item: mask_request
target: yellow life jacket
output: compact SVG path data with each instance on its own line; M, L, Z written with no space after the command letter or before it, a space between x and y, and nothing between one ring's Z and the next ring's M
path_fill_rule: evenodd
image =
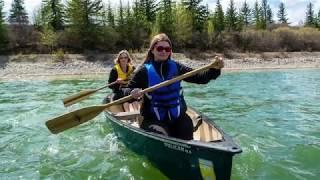
M117 63L115 66L116 70L117 70L118 78L119 78L127 82L128 82L129 79L128 79L131 74L133 71L133 66L130 64L128 64L128 68L129 68L127 72L123 72L120 66L121 65Z

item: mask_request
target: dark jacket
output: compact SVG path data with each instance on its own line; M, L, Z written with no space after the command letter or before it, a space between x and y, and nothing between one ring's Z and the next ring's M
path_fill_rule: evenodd
M108 87L113 90L111 91L114 93L115 97L113 100L116 100L124 96L123 93L123 91L121 89L120 84L115 84ZM117 71L115 67L113 67L109 75L109 79L108 82L109 84L117 80L118 79L118 75ZM133 65L133 70L135 70L135 68ZM129 69L130 68L127 68L127 72Z
M129 95L132 89L135 88L141 88L143 89L148 88L148 74L147 70L145 66L141 66L135 73L130 81L129 80L128 88L123 89L124 93L127 95ZM210 80L215 79L221 74L221 70L214 69L210 69L202 72L190 77L184 79L184 81L192 83L203 84L207 84ZM167 77L168 67L167 61L161 62L151 61L160 77ZM145 118L146 119L150 118L154 118L150 112L149 113L150 101L147 97L144 97L144 100L141 109L141 113ZM184 74L193 70L193 69L186 66L180 63L175 61L177 65L178 73L180 75ZM181 113L182 113L186 112L187 106L186 106L184 98L182 100L182 104Z

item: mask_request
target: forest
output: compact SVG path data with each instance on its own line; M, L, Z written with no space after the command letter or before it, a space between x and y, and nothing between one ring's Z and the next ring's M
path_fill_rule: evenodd
M112 53L122 49L127 49L133 52L143 51L149 46L150 37L161 32L166 33L171 39L176 52L192 49L219 52L233 51L240 52L271 52L320 51L320 10L316 11L312 3L307 3L304 22L296 26L292 26L287 16L285 3L280 3L277 10L271 9L268 0L256 1L253 8L244 0L241 7L235 7L235 2L231 0L224 13L220 0L217 0L215 7L211 9L200 0L136 0L131 3L121 0L117 6L112 6L110 2L104 4L102 0L68 0L65 4L58 0L42 0L41 5L38 9L34 9L33 14L27 14L25 7L24 0L13 0L9 12L4 12L4 1L0 0L0 54L33 53L39 54L56 53L82 53L86 51L92 51Z

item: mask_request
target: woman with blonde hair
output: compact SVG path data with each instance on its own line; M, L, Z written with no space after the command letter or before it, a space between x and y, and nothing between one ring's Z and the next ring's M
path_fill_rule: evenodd
M150 93L141 94L141 89L144 89L189 72L193 70L193 69L173 60L171 57L172 53L172 43L166 34L161 33L153 37L148 51L145 60L140 68L134 74L127 87L125 94L130 94L137 99L143 97L143 103L141 107L141 115L144 116L144 120L140 126L147 131L158 133L186 140L190 140L193 139L193 124L191 118L186 114L187 106L184 99L181 84L181 80L172 84L158 89ZM215 63L215 67L184 79L187 82L199 84L205 84L212 80L217 78L221 73L221 69L224 65L222 58L218 58Z
M113 90L113 96L112 100L116 100L121 98L124 96L123 91L120 89L127 86L130 77L135 69L135 68L132 64L133 60L128 51L126 50L121 50L118 54L116 58L114 60L114 64L115 64L110 73L108 83L116 82L117 83L108 87ZM123 104L124 110L128 112L133 111L135 111L139 109L138 102L134 101L132 102Z

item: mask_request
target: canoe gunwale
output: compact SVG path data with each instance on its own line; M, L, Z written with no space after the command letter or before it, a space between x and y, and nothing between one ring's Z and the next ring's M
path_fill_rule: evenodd
M232 160L234 155L242 152L241 148L233 141L231 137L227 134L212 120L192 108L188 107L188 112L193 121L194 128L199 124L199 129L194 132L195 140L184 140L155 133L145 131L139 127L142 119L141 115L138 112L130 114L117 114L123 111L123 108L116 107L105 109L106 123L110 123L116 136L130 149L136 153L144 156L169 179L219 179L228 180L231 178L232 164ZM135 114L138 116L129 116ZM179 158L179 162L175 160ZM171 163L171 167L167 165Z
M186 144L184 145L192 146L200 148L207 148L211 149L215 151L220 151L232 154L232 155L237 154L242 152L241 148L239 148L239 146L233 142L232 138L230 137L223 131L214 123L210 121L210 123L207 118L207 117L201 114L202 118L202 120L212 124L220 131L223 136L223 139L221 140L216 141L204 142L197 140L184 140L155 133L151 132L148 132L140 128L130 125L130 123L127 123L120 120L116 117L114 115L112 112L105 111L105 114L107 118L107 120L110 120L115 123L134 132L152 139L159 141L173 143Z
M202 121L204 121L208 124L210 124L214 126L222 135L222 140L206 142L205 144L207 143L212 144L212 143L216 144L217 143L222 143L219 145L223 145L223 144L228 146L232 146L232 148L229 148L229 150L237 154L242 152L241 148L236 144L230 136L226 133L212 120L211 120L205 115L201 113L197 110L191 107L187 107L190 109L195 112L201 116ZM205 142L199 141L200 143L204 143ZM220 141L222 142L219 142Z

